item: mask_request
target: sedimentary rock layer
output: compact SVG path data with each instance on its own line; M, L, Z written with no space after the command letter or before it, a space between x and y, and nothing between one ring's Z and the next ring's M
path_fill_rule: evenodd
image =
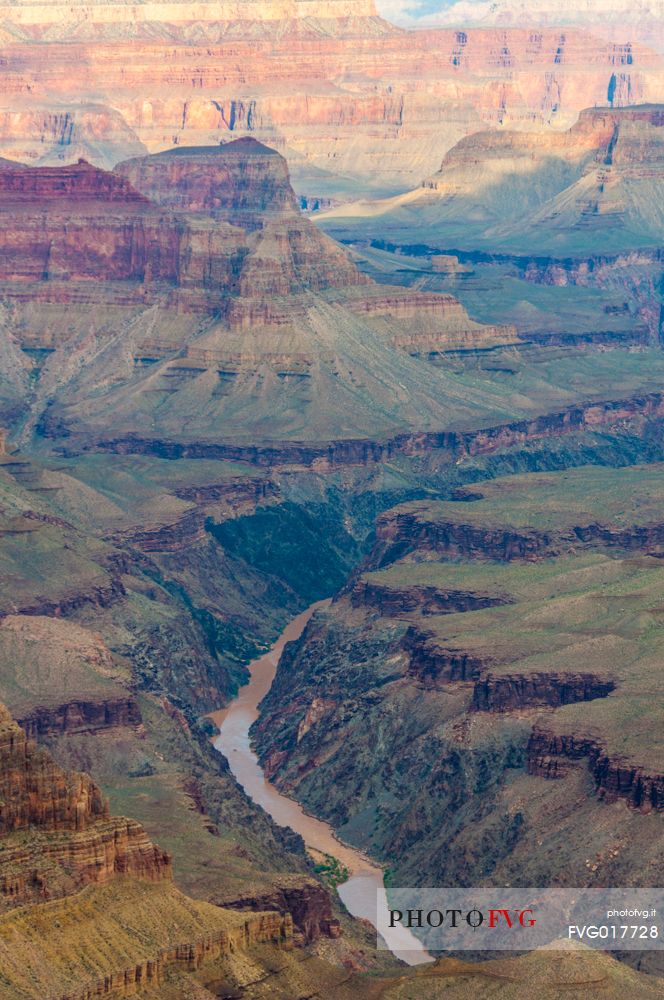
M571 124L582 108L611 101L616 107L658 98L661 88L662 60L629 30L608 41L579 30L524 27L401 31L375 16L372 3L340 3L160 4L15 4L7 7L3 21L8 27L1 70L4 92L13 96L13 113L1 121L0 147L33 162L90 154L103 164L126 157L128 144L142 142L152 153L175 144L194 146L249 134L286 152L299 176L298 190L309 203L349 198L348 175L377 190L406 190L431 173L455 141L484 127L510 123L527 128ZM47 63L41 58L45 43L49 44Z
M633 807L646 811L650 809L664 810L664 775L651 771L617 755L610 755L602 745L601 739L579 735L550 733L543 727L537 727L532 735L528 747L528 773L547 779L563 778L571 762L585 760L594 780L597 791L606 800L624 799Z
M627 399L576 405L564 410L534 418L485 428L477 431L403 434L385 442L366 440L337 440L325 445L290 443L251 445L200 442L187 444L161 439L146 439L137 434L120 440L102 439L99 444L100 449L120 454L142 454L173 458L177 457L227 459L251 462L262 467L293 463L311 466L319 471L350 465L370 465L400 454L415 457L437 450L449 453L451 459L490 454L503 448L584 431L622 426L626 420L655 417L664 411L664 402L661 394L657 392Z
M455 876L471 886L479 877L500 885L525 877L570 884L616 884L619 878L646 885L659 878L662 796L661 698L657 695L661 662L658 610L664 581L660 559L662 466L656 465L617 469L584 468L483 480L453 491L454 501L413 501L379 517L375 548L358 576L310 623L300 641L285 651L253 735L270 779L397 869L398 877L425 884ZM607 804L619 801L631 807L607 811Z
M63 168L31 168L5 163L0 172L0 212L8 219L1 239L0 292L11 354L7 372L15 393L31 399L33 415L21 435L68 436L74 428L125 431L169 428L179 436L216 436L254 441L261 434L289 436L302 433L319 442L337 431L349 437L443 420L448 411L443 398L451 392L468 400L468 388L450 384L443 372L424 370L419 356L515 341L513 328L476 324L454 298L378 288L358 270L349 255L300 215L284 158L251 138L218 147L175 149L155 156L131 159L109 173L82 162ZM485 391L471 394L471 404L485 410Z
M170 878L170 857L152 844L140 824L131 820L110 817L108 804L98 787L88 775L65 772L55 765L49 754L35 745L2 705L0 713L0 770L1 782L0 837L2 841L2 857L0 865L0 891L3 908L65 895L91 883L102 884L122 874L155 881Z

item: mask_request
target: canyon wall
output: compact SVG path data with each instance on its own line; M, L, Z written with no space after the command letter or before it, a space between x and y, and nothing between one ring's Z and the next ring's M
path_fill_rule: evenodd
M265 912L244 916L185 898L172 886L171 857L152 843L139 822L109 816L108 806L100 791L87 775L63 772L45 751L37 748L0 705L0 764L2 804L0 811L0 900L2 935L1 960L4 997L41 997L45 989L62 1000L85 1000L92 997L124 998L152 991L178 972L187 973L260 943L287 949L292 946L292 921L289 913ZM184 981L180 995L190 995Z
M432 29L404 32L377 17L372 3L227 4L226 8L204 4L84 4L68 8L54 4L19 4L8 7L5 20L14 33L5 33L0 72L8 104L0 118L0 150L29 162L70 162L81 154L104 166L128 156L129 145L141 143L153 153L175 144L197 147L248 134L283 151L293 168L297 190L307 203L347 201L354 196L350 177L366 191L396 191L412 187L434 171L447 150L466 134L509 124L526 130L570 126L582 108L610 103L617 107L656 100L661 96L662 60L629 26L613 41L580 30L527 27ZM39 54L48 43L48 62Z
M140 824L128 819L110 818L108 804L99 787L85 774L66 773L55 764L49 754L35 745L3 706L0 715L0 749L3 805L0 811L0 837L3 843L0 888L2 908L63 896L90 884L102 884L122 874L155 881L171 878L170 857L152 844Z
M0 170L0 210L7 218L1 239L0 298L11 352L5 376L11 387L5 406L13 413L18 392L32 408L31 419L20 428L23 441L33 433L49 438L116 430L118 439L139 429L206 439L212 434L252 442L262 435L325 440L331 436L362 437L445 420L448 377L423 365L429 356L514 342L512 327L477 324L451 295L427 295L378 287L358 270L350 255L300 215L284 158L249 137L221 146L182 148L126 161L109 173L81 161L72 166L27 168L6 161ZM470 406L486 412L486 393L473 393ZM181 509L182 530L197 531L195 518L185 529L186 513ZM390 387L395 382L403 389L396 398ZM261 392L255 392L253 379L260 378Z
M464 261L475 252L479 264L481 250L508 255L513 262L519 261L528 281L592 284L601 277L602 268L618 273L630 263L647 270L647 255L657 255L664 222L657 193L664 168L664 105L646 104L636 107L599 107L583 109L574 125L567 131L480 131L463 139L446 154L439 169L412 191L392 199L369 201L329 209L320 216L323 229L344 240L380 240L382 245L429 248L429 255L454 249ZM613 261L601 261L602 254L611 254Z

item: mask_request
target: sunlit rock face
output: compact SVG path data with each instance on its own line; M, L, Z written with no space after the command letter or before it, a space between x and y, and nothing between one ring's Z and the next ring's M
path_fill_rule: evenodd
M632 108L593 108L582 111L576 124L566 131L532 133L508 130L480 132L459 142L444 158L440 169L414 190L396 198L361 202L327 211L320 223L337 237L380 238L412 244L417 242L434 246L497 248L519 254L546 254L560 258L590 258L645 249L655 252L664 232L660 190L664 169L664 105L644 105Z
M536 23L530 10L496 26L473 17L482 27L428 27L406 33L380 16L372 0L327 2L227 3L216 4L13 4L2 7L0 82L5 98L0 117L0 154L38 165L74 162L80 157L106 167L146 150L154 153L174 146L210 145L248 134L285 154L297 191L308 209L348 200L360 189L387 194L413 187L437 167L445 153L463 137L483 129L505 127L532 130L571 127L581 108L608 103L615 107L660 99L664 73L654 34L642 37L628 19L616 21L616 32L608 39L597 25L558 26Z
M17 905L62 896L89 883L102 884L122 873L146 880L159 881L171 878L170 857L150 842L141 825L131 820L110 817L108 804L99 788L87 774L65 772L55 764L49 754L36 746L13 720L4 705L0 705L0 744L2 807L0 814L0 839L3 848L0 869L0 912Z

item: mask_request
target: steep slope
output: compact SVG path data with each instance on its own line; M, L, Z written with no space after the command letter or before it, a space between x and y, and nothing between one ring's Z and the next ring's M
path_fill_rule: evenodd
M141 826L133 820L111 817L103 794L87 775L65 772L14 723L4 706L0 706L0 773L2 777L0 821L0 924L1 928L0 971L3 999L14 1000L52 996L80 1000L96 995L118 998L149 994L164 986L175 996L209 996L191 975L202 969L207 980L226 981L230 990L252 980L268 978L275 959L287 984L300 963L288 957L294 941L291 915L273 911L244 914L187 898L172 885L170 856L152 844ZM333 966L320 962L316 971L318 982L332 986L342 976Z
M94 848L87 847L87 832L54 836L51 855L23 832L20 849L39 877L27 877L27 897L72 892L90 877L106 878L106 869L93 859L112 854L140 825L173 856L176 887L194 898L235 909L293 915L291 942L307 951L307 968L318 949L328 957L312 975L333 983L348 974L338 966L347 961L359 967L381 963L368 933L334 910L330 894L316 876L299 838L280 828L244 797L225 763L209 744L210 725L199 716L226 703L246 673L244 665L278 630L284 620L311 600L301 565L296 579L281 570L273 545L273 566L253 565L250 547L238 550L213 538L212 524L232 539L232 520L252 524L258 504L276 523L283 517L291 550L306 552L307 540L294 503L283 514L276 484L258 470L232 463L105 456L36 462L15 454L3 456L1 506L8 516L0 526L0 692L32 736L46 747L60 769L91 772L115 812L133 817L126 834L108 822L96 827ZM115 920L121 925L156 907L161 922L145 927L151 941L172 942L181 918L176 891L114 889L99 899L66 906L62 926L83 926L97 919L112 938ZM292 968L269 951L265 956L239 960L239 978L262 979L270 962L282 968L286 991L304 956L293 959ZM330 542L316 551L318 571L324 559L337 586L353 555L334 551L335 515L326 512ZM102 956L79 948L78 959L103 977L126 952L121 937ZM99 575L117 584L109 604L91 601L88 589ZM53 944L74 960L76 939L69 930ZM8 861L10 878L19 877L10 852L1 852ZM296 484L304 520L306 484ZM308 486L322 508L320 483ZM66 870L53 872L55 849ZM41 956L27 947L26 954L40 968ZM211 979L223 979L233 971L215 969ZM310 989L315 979L299 973L299 979ZM347 532L336 544L354 545ZM109 909L108 925L99 915ZM323 576L313 584L328 587ZM70 853L82 872L68 862Z
M0 692L15 716L66 768L90 770L118 810L136 817L176 856L178 885L205 898L235 900L240 897L276 894L285 877L310 926L329 917L329 900L317 882L312 890L311 871L301 846L247 803L221 759L211 751L198 715L226 703L246 674L244 664L262 643L270 639L291 609L299 610L304 600L276 575L262 577L238 556L228 555L205 529L207 520L219 524L254 512L258 503L273 504L277 492L258 471L229 463L195 463L107 457L101 463L80 461L81 473L61 462L40 464L15 455L5 456L0 474L0 567Z
M16 441L53 443L72 451L94 448L175 457L241 458L263 462L367 461L385 450L418 447L411 435L501 426L563 408L650 391L659 386L660 355L596 360L592 368L561 363L524 368L515 383L470 372L449 358L506 348L519 342L511 325L476 324L453 297L373 284L357 269L350 256L298 213L283 157L248 138L222 147L175 151L128 161L111 174L82 163L69 167L30 169L6 162L0 172L0 211L5 213L0 281L5 357L2 411Z
M660 105L617 110L587 109L568 132L549 133L483 132L462 141L446 156L440 170L414 191L389 201L360 203L323 214L320 223L336 235L376 238L442 247L498 251L512 254L566 258L602 253L611 254L658 246L664 227L658 193L662 175L664 108Z
M474 323L451 296L423 296L394 288L388 295L359 272L347 254L300 215L282 156L247 138L222 147L173 151L127 162L109 174L81 162L73 167L31 169L8 165L0 171L0 211L5 213L0 291L11 354L6 375L15 383L4 408L10 414L22 389L32 412L22 434L27 441L33 432L83 443L139 437L184 442L258 442L294 438L317 441L387 435L444 421L452 397L467 414L489 414L492 400L484 390L472 391L441 371L429 371L415 355L513 341L513 330ZM504 413L500 397L493 398L497 411Z
M158 882L170 877L170 857L151 844L144 830L134 821L110 817L108 806L100 790L87 775L65 773L55 765L47 753L37 747L13 721L7 709L1 706L0 752L2 756L2 813L0 819L0 836L2 840L2 871L0 875L0 905L6 909L71 894L87 884L104 884L120 873L140 879Z

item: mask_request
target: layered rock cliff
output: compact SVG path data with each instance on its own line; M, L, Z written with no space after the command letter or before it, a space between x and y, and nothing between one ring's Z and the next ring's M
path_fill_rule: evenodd
M141 141L153 153L174 144L196 146L249 134L286 152L298 176L297 190L309 203L353 197L349 175L369 190L392 191L413 187L434 170L445 152L459 139L482 128L508 124L529 129L571 124L581 108L612 100L616 107L659 98L662 61L628 23L611 41L575 28L534 27L535 14L508 28L455 27L404 32L377 17L372 3L339 3L129 4L14 4L7 7L3 92L12 94L16 116L6 119L0 147L37 161L91 154L100 166L122 158L127 142ZM44 129L43 120L72 122L64 131ZM49 46L48 66L41 62L45 44Z
M0 750L2 785L0 789L3 805L0 814L0 836L3 846L0 885L4 908L65 895L90 883L101 884L121 874L157 881L170 877L170 857L151 843L142 827L132 820L110 818L108 804L98 787L88 775L67 773L58 768L46 752L37 748L3 706L0 715Z
M171 885L171 857L152 844L141 825L135 821L110 817L107 801L88 775L63 772L46 752L37 748L0 705L0 845L0 900L3 944L0 962L6 997L55 995L81 1000L92 995L114 997L142 994L163 982L170 966L191 970L259 942L289 946L293 922L276 912L243 918L185 898ZM103 947L89 946L90 940L105 942Z
M222 146L170 152L127 161L110 174L81 162L69 168L27 168L7 163L0 173L0 211L13 220L3 228L0 286L9 341L24 357L14 356L7 373L17 391L26 388L32 412L21 436L104 438L159 432L166 439L256 441L256 437L354 438L444 421L449 393L479 412L487 412L486 391L469 392L440 371L423 373L420 357L515 340L512 328L476 324L451 296L419 295L399 290L387 295L359 272L349 255L299 214L284 158L250 138ZM396 399L390 388L396 381L403 390Z
M194 290L186 304L202 310L219 308L234 279L243 248L242 235L229 227L213 226L203 219L177 219L166 214L140 194L123 177L96 169L82 161L71 167L25 169L16 165L0 170L0 211L11 213L12 223L3 227L2 254L3 265L0 280L5 301L82 304L101 300L104 304L146 307L171 289ZM53 350L58 344L47 341L43 348ZM31 346L42 347L34 333Z

